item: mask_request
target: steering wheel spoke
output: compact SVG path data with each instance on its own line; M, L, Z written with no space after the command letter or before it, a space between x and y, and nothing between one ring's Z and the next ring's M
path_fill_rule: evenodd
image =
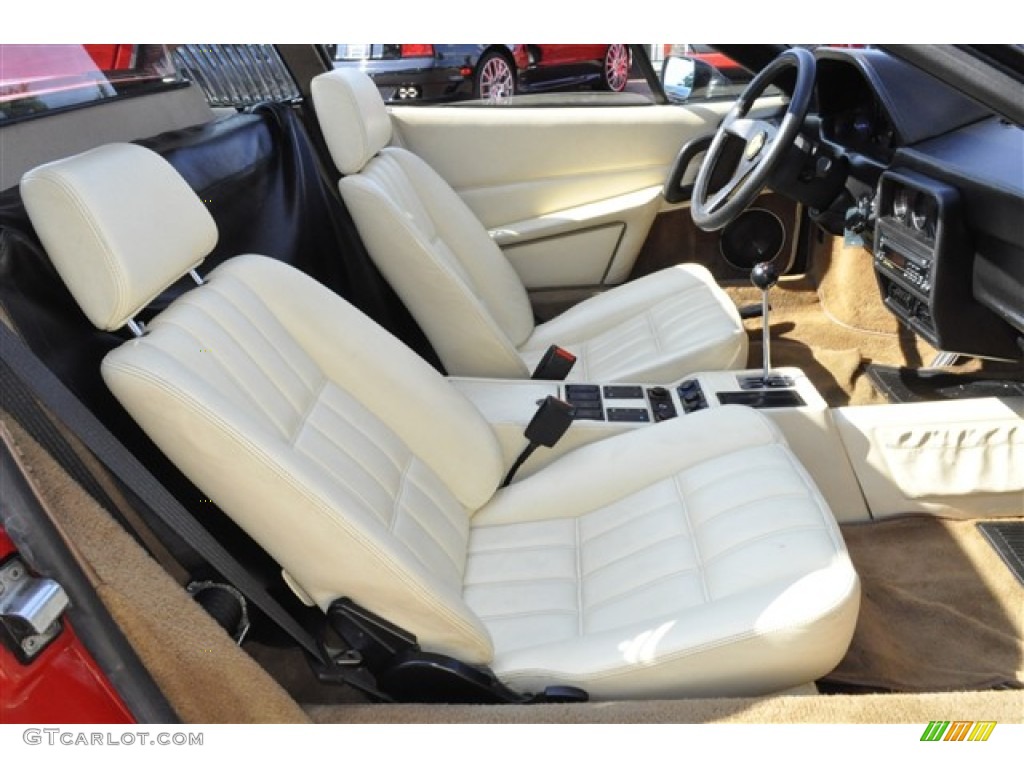
M759 164L760 157L749 158L745 150L728 181L708 199L706 206L707 210L712 213L718 209L735 191L754 170Z
M753 79L723 120L698 172L691 201L691 215L697 226L706 231L721 229L746 209L766 186L773 171L779 166L805 118L809 107L815 79L815 62L813 54L805 49L793 48L781 54ZM796 70L795 85L784 114L779 120L749 117L753 104L775 80L780 72L791 68ZM711 182L722 178L723 174L719 167L723 160L734 165L725 182L712 191Z

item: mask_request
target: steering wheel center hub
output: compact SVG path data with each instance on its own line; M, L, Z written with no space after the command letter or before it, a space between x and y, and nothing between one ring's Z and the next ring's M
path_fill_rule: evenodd
M752 160L756 159L763 149L766 143L767 135L767 131L760 131L753 137L749 141L746 146L745 155L747 160Z

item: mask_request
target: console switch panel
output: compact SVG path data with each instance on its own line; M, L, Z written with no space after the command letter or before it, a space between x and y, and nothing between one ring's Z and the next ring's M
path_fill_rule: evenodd
M689 413L707 408L708 406L707 401L698 380L694 379L690 379L682 382L676 390L685 413Z
M605 420L601 392L601 387L594 385L569 384L564 387L565 398L575 409L575 420L596 420L601 421Z

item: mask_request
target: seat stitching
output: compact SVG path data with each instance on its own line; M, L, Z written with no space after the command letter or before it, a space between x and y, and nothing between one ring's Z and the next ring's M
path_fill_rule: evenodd
M627 559L672 540L687 537L682 533L678 533L670 536L658 538L654 541L645 544L631 551L620 554L613 559L601 565L586 573L586 578L592 578L598 573Z
M763 445L746 447L735 451L712 456L685 470L681 474L685 476L692 475L694 471L725 458L731 458L764 448L771 447L771 442ZM695 494L705 490L718 483L723 482L723 477L715 477L705 482L689 487L689 493ZM760 465L744 466L744 472L778 469L778 465L774 460Z
M214 362L236 385L240 393L255 406L256 410L262 414L266 421L278 429L283 438L287 435L286 431L279 426L274 415L246 384L245 380L240 377L233 367L229 367L218 355L210 355ZM162 324L176 328L192 338L202 347L204 343L201 338L188 328L175 321L163 320ZM270 383L276 387L275 383Z
M807 495L808 500L813 503L830 541L839 550L845 551L846 547L845 542L842 538L830 509L822 498L814 493L812 489L816 488L806 468L799 462L791 451L787 451L782 454L790 466L803 480L808 487L809 491Z
M649 328L652 341L653 341L656 353L661 354L665 351L664 350L659 334L654 322L652 310L646 310L643 314L645 320Z
M489 555L515 553L536 552L549 552L555 550L564 550L569 551L573 549L571 545L542 545L527 545L487 548L475 548L469 553L472 555Z
M465 510L456 498L456 508L461 511L461 517L457 518L454 515L454 511L449 514L448 509L453 506L438 500L422 485L417 481L416 477L410 474L409 481L434 507L440 511L445 519L451 527L462 539L466 537L458 525L460 521L466 521ZM426 466L414 453L411 457L419 464Z
M315 423L311 423L307 426L312 430L322 435L335 446L370 478L376 482L389 497L394 498L396 491L391 485L380 478L362 462L354 451L348 450L338 443L328 434ZM299 450L303 455L310 456L314 454L296 445L296 450ZM390 460L390 456L374 444L373 447ZM400 466L395 465L396 470L402 471Z
M302 455L319 467L355 497L359 499L378 519L382 523L386 522L374 511L374 506L371 502L345 478L337 473L334 468L319 459L317 455L303 452Z
M279 358L285 369L291 371L295 377L307 390L312 391L313 385L302 378L298 373L295 365L284 356L279 349L278 344L269 337L258 323L246 312L241 304L229 293L223 290L216 282L206 284L231 306L265 342L268 350L272 352ZM266 369L250 354L248 350L220 319L216 318L208 309L195 302L190 305L201 311L221 326L224 330L253 361L260 370L266 373ZM232 276L231 280L265 308L267 303L245 283ZM274 323L278 325L287 336L292 336L272 313L268 312ZM268 376L268 380L275 384L282 392L283 397L288 398L282 387L273 379ZM304 361L312 364L321 373L318 366L306 355Z
M574 522L575 553L576 593L577 619L577 628L578 636L583 637L585 632L584 595L584 580L582 574L582 550L580 524L580 517L575 517Z
M786 493L780 493L769 496L760 496L756 499L747 501L719 510L713 515L704 519L697 523L698 529L725 514L751 506L757 505L766 501L785 498L807 498L807 494L800 492L788 492Z
M401 506L400 502L404 494L406 485L405 481L414 458L411 454L401 474L398 491L395 496L392 508L392 514L387 529L407 551L411 553L428 572L436 573L435 567L427 561L417 548L411 545L394 531L402 512L406 512L409 508ZM442 553L447 556L456 573L461 577L461 570L451 557L444 546L436 539L431 531L423 526L415 517L407 513L406 516L414 522L435 544Z
M460 573L462 569L457 566L457 553L453 553L449 548L435 533L432 527L426 525L417 512L415 506L400 504L397 497L395 504L396 511L401 512L421 529L449 559ZM435 503L435 509L441 513L440 517L449 525L451 531L460 542L464 542L465 535L447 515L444 507ZM416 456L411 456L407 468L402 477L401 492L401 498L404 498L406 489L410 485L419 488L410 474Z
M664 502L631 514L632 510L627 511L628 516L620 515L614 525L594 534L584 541L589 545L617 532L623 527L632 526L637 520L674 507L672 503ZM634 493L597 510L590 512L588 516L593 516L622 503L624 499L637 494Z
M680 482L679 474L672 476L673 482L681 504L683 512L683 518L690 535L690 539L692 543L692 548L697 565L698 572L700 576L700 581L705 602L711 602L711 597L705 570L705 565L702 559L699 543L689 517L689 509Z
M706 563L711 563L727 555L752 543L769 539L782 534L787 534L795 532L811 530L820 531L821 527L816 524L801 524L777 529L754 537L746 538L730 546L715 554L706 561Z
M400 503L405 490L406 479L412 463L412 457L410 454L401 472L397 489L393 497L392 512L387 528L389 533L394 534L394 530L396 525L400 510Z
M465 582L463 586L468 587L491 588L504 585L513 585L539 583L575 583L575 579L571 577L560 577L556 576L544 577L525 576L520 578L507 578L491 581L479 581Z
M301 415L294 433L289 441L289 445L293 448L297 448L297 442L314 410L325 390L329 380L324 376L318 389L313 395L304 413Z
M575 613L572 609L537 609L532 611L522 612L509 612L492 614L490 613L479 613L478 615L482 618L490 620L516 620L531 616L560 615L571 615Z
M325 400L323 405L375 448L390 461L396 470L400 472L404 469L401 464L379 445L379 440L371 435L361 427L347 414ZM387 432L386 437L400 443L400 439L387 425L380 422L381 427ZM330 439L330 435L318 428L321 433ZM351 451L346 451L347 454L352 455ZM332 440L340 448L340 444ZM360 407L366 408L359 403Z
M688 568L683 568L664 573L613 595L608 595L597 602L588 606L588 610L592 612L602 606L614 601L620 600L631 594L659 583L683 574L694 572L699 570L696 566Z

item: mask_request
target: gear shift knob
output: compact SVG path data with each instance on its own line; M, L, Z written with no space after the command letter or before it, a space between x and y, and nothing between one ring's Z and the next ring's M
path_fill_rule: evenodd
M779 276L776 267L770 262L759 262L753 268L750 275L751 283L762 291L766 291L772 287L778 282Z

